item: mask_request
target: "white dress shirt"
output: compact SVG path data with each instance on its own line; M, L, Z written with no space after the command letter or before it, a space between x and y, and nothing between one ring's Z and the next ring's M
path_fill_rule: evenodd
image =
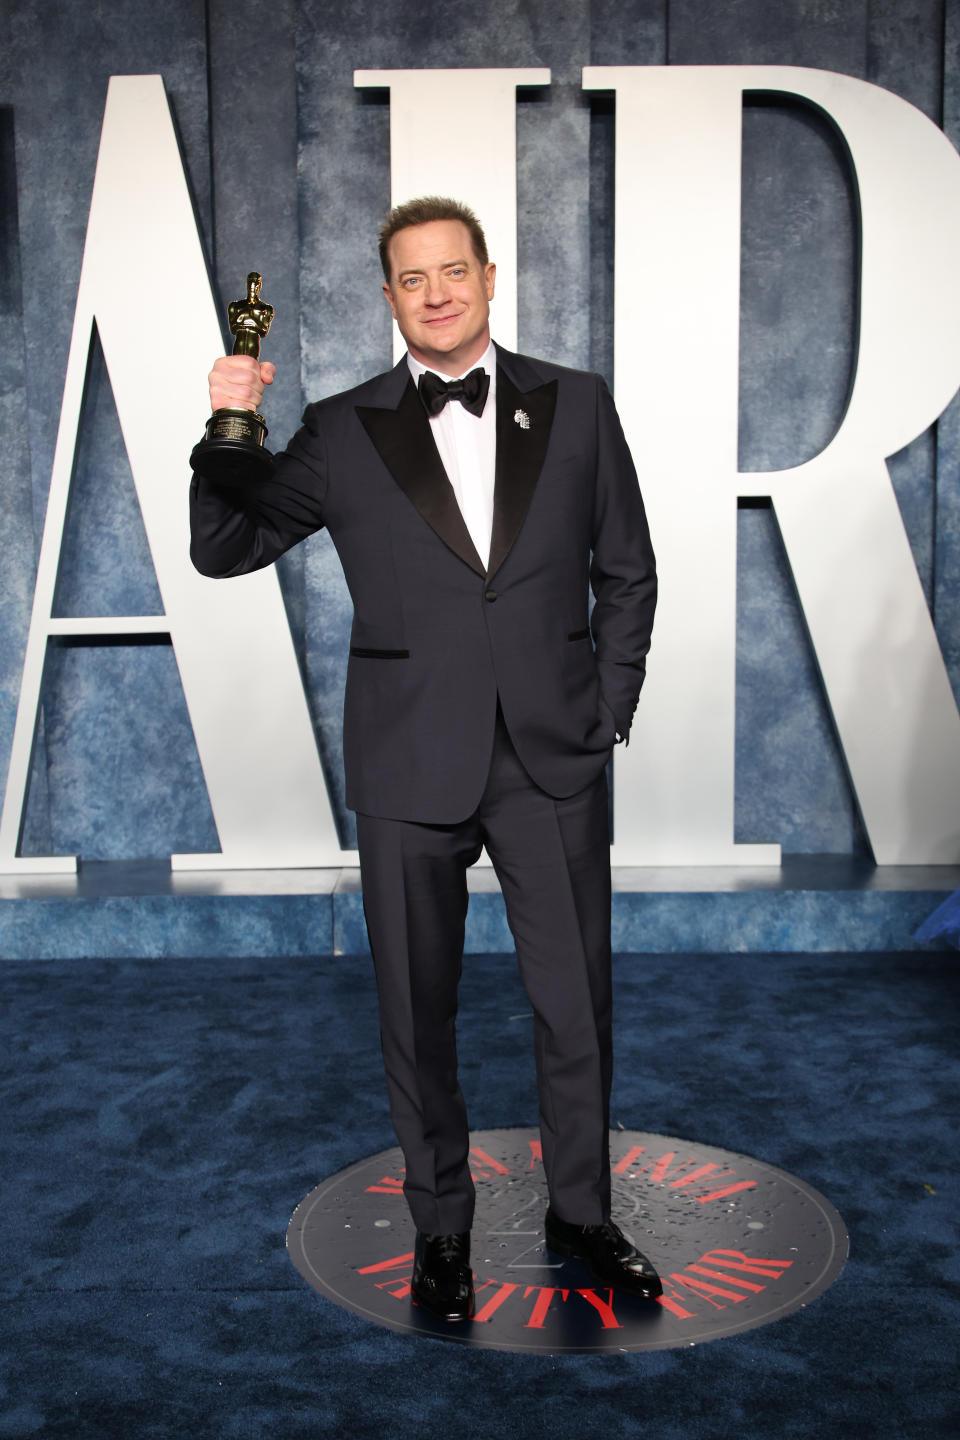
M453 376L434 371L445 381L462 378L476 368L483 368L490 377L490 386L482 415L477 417L468 412L459 401L448 401L440 413L429 420L434 439L468 531L484 567L488 567L492 532L496 452L496 358L495 347L492 340L483 356L460 375ZM427 369L408 352L407 362L415 384Z

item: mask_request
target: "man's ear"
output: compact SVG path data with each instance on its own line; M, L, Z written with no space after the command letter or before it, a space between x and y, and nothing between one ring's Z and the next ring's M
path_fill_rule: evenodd
M394 319L397 319L397 313L392 294L389 284L384 283L382 287L383 293L389 306Z
M496 271L496 264L491 262L486 265L484 273L487 299L491 301L494 297Z

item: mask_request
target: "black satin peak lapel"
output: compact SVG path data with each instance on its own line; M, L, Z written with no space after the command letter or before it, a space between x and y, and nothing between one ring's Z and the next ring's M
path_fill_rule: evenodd
M411 377L396 409L356 406L356 413L393 478L423 518L450 549L479 575L484 576L486 572L470 536L432 435L429 422Z
M488 576L492 576L504 561L522 528L545 460L557 400L557 380L552 380L537 388L524 392L517 389L501 367L497 367L497 412L496 472L491 550Z

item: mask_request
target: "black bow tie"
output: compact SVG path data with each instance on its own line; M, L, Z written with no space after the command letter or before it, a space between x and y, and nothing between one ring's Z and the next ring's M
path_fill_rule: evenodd
M428 415L432 417L439 414L449 400L459 400L465 409L477 417L482 416L489 388L490 377L482 367L477 367L463 378L446 382L438 375L430 371L422 372L418 384L418 393Z

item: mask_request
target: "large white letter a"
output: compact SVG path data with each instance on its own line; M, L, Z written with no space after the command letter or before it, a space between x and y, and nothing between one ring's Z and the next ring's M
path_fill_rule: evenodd
M223 345L173 127L160 76L132 76L110 80L93 193L0 835L0 870L74 869L75 858L17 856L48 636L164 632L171 637L222 848L219 854L172 857L175 868L235 868L341 865L353 856L340 848L277 578L272 568L227 583L208 580L193 571L188 554L187 459L206 412L206 370ZM165 611L161 617L53 619L54 592L93 324L99 332ZM170 404L148 378L150 352L166 346L180 387L180 403Z

